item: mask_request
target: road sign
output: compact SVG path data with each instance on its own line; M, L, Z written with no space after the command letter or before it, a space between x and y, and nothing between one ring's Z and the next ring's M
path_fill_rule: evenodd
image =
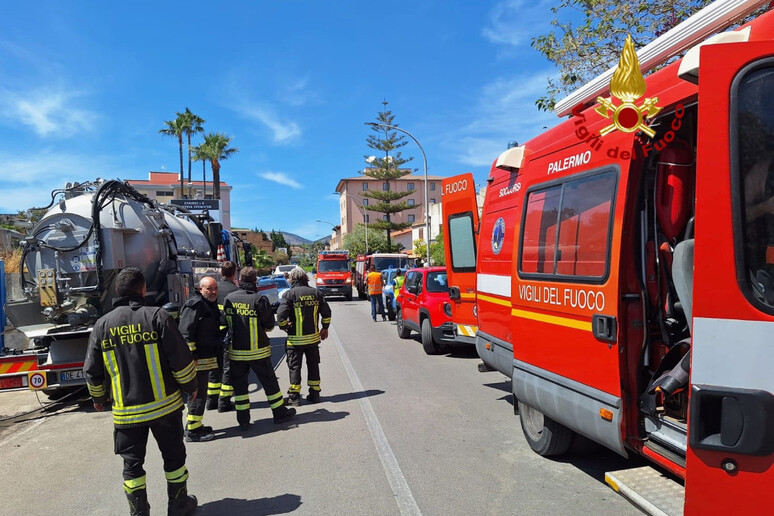
M45 372L37 371L28 373L28 382L30 389L35 390L45 389L47 386L47 377Z

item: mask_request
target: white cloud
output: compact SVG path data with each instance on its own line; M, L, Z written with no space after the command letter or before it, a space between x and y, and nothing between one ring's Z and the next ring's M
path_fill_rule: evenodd
M489 13L489 25L482 29L482 36L486 39L495 44L507 47L516 47L529 46L530 38L536 35L536 26L548 25L550 13L550 2L543 1L505 0L496 4Z
M253 118L266 126L272 133L272 138L274 143L279 145L289 143L297 139L301 136L302 132L299 125L295 122L290 120L283 120L269 107L254 105L242 105L239 111L249 118Z
M97 115L91 111L76 106L78 98L85 96L81 93L63 89L41 89L22 93L4 90L0 90L0 118L12 124L22 124L28 126L41 137L50 137L66 138L92 129L97 119Z
M296 79L286 86L284 91L280 92L280 98L289 105L295 107L302 106L308 103L315 96L308 91L307 86L309 79L307 78L300 78Z
M272 172L270 171L257 174L261 177L261 178L294 188L295 189L302 189L303 187L300 183L289 177L286 173L282 172Z

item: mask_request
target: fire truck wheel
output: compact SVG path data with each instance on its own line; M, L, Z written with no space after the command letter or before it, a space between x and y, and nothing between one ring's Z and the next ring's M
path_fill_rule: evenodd
M572 442L573 432L568 428L546 416L539 411L524 403L519 400L518 405L522 430L531 448L541 456L556 456L564 454L569 448Z
M402 311L398 307L396 314L396 322L397 320L396 326L398 334L401 339L405 339L409 338L411 331L410 329L406 327L402 316Z
M363 292L359 290L358 291L358 295L359 299L363 300L367 298L367 295Z
M421 339L424 350L426 354L430 355L439 354L440 348L433 338L432 333L432 329L431 324L429 318L425 318L421 324Z
M350 292L346 294L346 301L352 301L353 297L353 295L351 291Z

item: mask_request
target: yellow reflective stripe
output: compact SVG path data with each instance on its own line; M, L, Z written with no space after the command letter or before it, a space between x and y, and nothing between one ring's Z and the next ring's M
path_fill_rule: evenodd
M235 402L240 401L245 401L249 400L249 396L248 394L245 394L241 395L236 395L234 396L234 400Z
M201 358L197 361L197 365L196 367L197 371L204 371L208 370L217 369L218 366L216 357L211 357L209 358Z
M220 396L223 397L229 397L233 395L234 390L233 386L232 386L224 384L221 387Z
M296 336L302 336L303 332L303 314L302 310L300 306L294 306L295 318L295 328Z
M461 299L475 299L476 295L475 293L460 293L459 295Z
M202 421L204 416L199 416L188 414L187 419L187 430L193 430L202 426L203 426Z
M110 350L103 353L108 372L111 378L111 384L114 409L123 407L123 394L121 389L120 374L114 350Z
M123 484L125 492L129 493L133 493L139 490L146 488L146 475L133 479L124 480L124 484Z
M289 325L289 321L287 320L281 320L283 321L279 321L278 324L279 327L282 328L285 326Z
M196 351L197 347L195 342L188 342L188 346L191 351L192 352Z
M289 335L287 339L287 344L291 346L303 345L314 344L320 342L319 331L309 335L301 336L293 336Z
M275 402L269 402L269 405L271 409L275 409L283 405L284 401L281 396L280 399Z
M281 399L283 395L282 394L281 392L277 392L277 393L270 395L267 394L267 400L270 402L277 399Z
M231 360L241 361L245 361L256 360L265 358L270 357L271 353L271 347L263 347L256 350L243 350L231 349L229 352L229 356Z
M331 320L331 318L329 317L323 317L321 320L323 324L329 324Z
M220 311L224 311L224 305L220 304L218 304L218 307Z
M145 404L119 408L113 406L113 420L116 425L124 425L142 423L151 421L172 413L183 407L182 399L180 391L175 391L175 393L161 400Z
M249 409L250 405L249 399L249 395L245 394L246 395L240 395L234 396L233 400L236 410L245 410Z
M150 374L151 384L155 400L160 400L166 397L165 388L161 373L161 363L158 350L158 345L155 343L145 345L146 362Z
M517 309L512 309L511 314L517 317L533 320L566 327L588 331L592 331L592 326L590 322L543 314Z
M511 307L511 300L507 299L498 298L485 295L478 293L478 299L480 300L487 301L491 303L509 307Z
M172 483L181 483L186 481L188 477L188 473L187 469L185 465L176 470L169 472L165 471L165 475L167 482Z
M315 328L317 327L319 305L315 305L314 307L313 314L313 320Z
M292 394L293 393L299 393L301 389L301 385L299 384L291 384L289 387L289 388L288 392Z
M187 421L202 421L203 419L203 415L188 414L187 417Z
M320 381L319 380L315 381L311 380L308 380L307 384L310 386L318 386L320 385Z
M191 361L188 365L181 370L176 372L174 370L172 373L174 377L180 384L184 384L194 380L196 375L196 370L194 361Z
M97 386L91 384L87 384L88 390L91 396L95 398L99 398L103 397L107 394L107 390L105 385L101 385Z

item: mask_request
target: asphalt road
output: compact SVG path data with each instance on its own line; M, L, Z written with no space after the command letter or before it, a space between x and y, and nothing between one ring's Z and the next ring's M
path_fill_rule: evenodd
M371 322L368 302L332 300L333 322L330 338L321 345L322 402L317 405L302 404L295 419L284 425L274 425L262 389L251 384L253 428L245 434L237 431L234 413L206 412L204 423L215 427L216 441L188 444L189 489L200 501L199 515L263 515L287 513L317 515L498 515L502 514L569 515L620 515L640 513L603 483L604 472L636 465L588 442L578 442L569 457L558 461L543 458L530 451L513 410L508 380L497 372L478 373L475 350L435 356L425 356L417 335L407 340L399 339L393 322ZM112 453L111 413L96 413L87 404L15 425L0 435L0 491L2 514L47 515L51 514L112 515L128 513L121 485L121 459ZM165 512L166 496L160 453L151 443L146 464L150 502L154 515ZM33 392L0 395L0 415L38 406ZM283 391L288 385L283 333L272 330L273 357Z

